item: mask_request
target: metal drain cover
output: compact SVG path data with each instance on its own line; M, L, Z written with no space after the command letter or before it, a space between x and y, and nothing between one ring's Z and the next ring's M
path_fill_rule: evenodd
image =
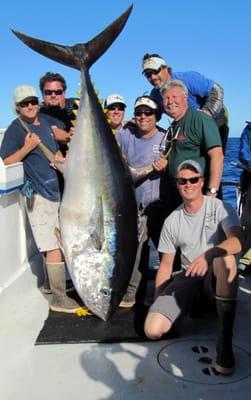
M236 368L235 373L231 376L225 376L218 374L214 368L216 340L196 337L185 340L178 340L167 345L158 353L158 363L167 373L179 379L190 382L195 383L216 385L236 382L244 379L251 375L251 354L244 349L237 346L233 346L236 363Z

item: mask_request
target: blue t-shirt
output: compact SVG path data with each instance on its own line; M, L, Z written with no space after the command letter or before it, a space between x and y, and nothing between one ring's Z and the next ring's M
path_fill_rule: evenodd
M22 160L23 164L25 181L29 180L31 183L34 190L43 197L51 201L60 201L60 193L57 172L50 165L49 161L39 147L36 147ZM5 132L0 151L0 157L4 159L17 151L23 147L26 133L24 128L17 117L10 125ZM58 150L58 145L54 138L51 128L51 125L55 125L55 121L52 119L50 120L39 114L39 119L40 125L34 125L26 122L26 126L29 128L30 132L37 134L41 140L43 144L47 147L54 153Z
M188 101L189 107L197 109L201 109L205 103L205 101L208 96L213 88L214 82L201 74L197 72L191 71L184 72L172 72L171 77L172 80L177 79L182 81L186 86L188 90ZM157 101L160 107L162 112L164 112L162 102L162 97L160 93L159 89L153 88L151 92L151 96Z
M159 159L161 154L165 153L166 144L165 137L165 133L160 131L156 127L156 132L153 137L147 138L137 135L137 129L132 127L120 131L115 137L120 146L121 151L129 166L136 168L148 165ZM141 205L144 209L151 203L160 200L160 173L156 173L151 175L148 179L144 180L140 185L136 186L136 199L138 206Z

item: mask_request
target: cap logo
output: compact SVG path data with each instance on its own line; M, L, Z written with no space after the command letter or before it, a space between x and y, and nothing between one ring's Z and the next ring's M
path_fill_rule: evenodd
M146 106L154 110L158 109L157 108L157 106L155 102L149 98L145 97L142 97L138 99L135 104L135 108L139 107L140 106Z
M117 94L112 94L108 96L107 97L105 101L104 106L106 108L113 104L117 103L121 103L122 104L126 107L126 104L124 99L121 95Z
M143 61L143 71L144 71L148 69L157 70L162 66L167 66L165 60L159 57L151 57L144 60Z

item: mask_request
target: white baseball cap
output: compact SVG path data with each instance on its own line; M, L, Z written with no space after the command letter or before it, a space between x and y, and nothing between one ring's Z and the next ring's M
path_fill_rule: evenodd
M29 85L23 85L15 88L14 93L14 104L17 104L30 97L34 97L38 98L36 91L34 87Z
M163 58L155 56L153 56L148 58L144 60L143 61L142 65L143 69L143 72L147 70L157 70L161 67L163 66L167 66L167 64Z
M153 110L157 110L158 108L158 106L156 102L150 98L146 96L142 96L138 98L137 98L135 102L134 108L136 109L136 108L141 106L145 106Z
M104 104L104 108L107 108L113 105L118 104L122 104L125 108L126 106L126 104L124 99L121 95L117 94L112 94L106 97Z

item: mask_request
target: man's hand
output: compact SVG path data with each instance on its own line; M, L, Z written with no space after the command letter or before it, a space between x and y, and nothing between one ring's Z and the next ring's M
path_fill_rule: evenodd
M51 128L54 136L57 141L66 143L70 141L71 137L73 136L75 132L75 128L73 127L71 128L69 132L67 132L64 130L54 125L52 125Z
M163 171L167 168L168 162L166 158L162 155L161 155L159 159L153 162L153 166L154 170L159 171Z
M34 133L29 133L25 136L24 147L25 151L28 153L38 146L41 142L39 136Z
M187 277L190 276L192 277L197 276L204 276L208 270L208 262L206 259L205 255L204 254L198 257L191 263L186 271L186 275Z
M57 153L55 155L54 162L50 164L51 167L57 170L63 174L65 169L65 167L64 163L66 158L62 155L61 151L57 151Z

